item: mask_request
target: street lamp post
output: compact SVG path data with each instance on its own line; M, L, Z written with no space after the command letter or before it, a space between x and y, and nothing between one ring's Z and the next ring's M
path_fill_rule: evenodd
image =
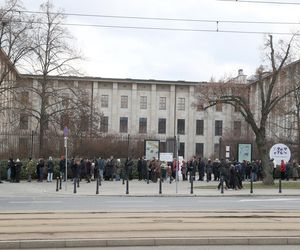
M67 145L68 135L69 131L67 127L65 127L63 133L64 131L64 139L65 155L65 190L67 190L67 173L68 175L67 171L68 173L67 168L67 161L68 157L67 159L68 155Z

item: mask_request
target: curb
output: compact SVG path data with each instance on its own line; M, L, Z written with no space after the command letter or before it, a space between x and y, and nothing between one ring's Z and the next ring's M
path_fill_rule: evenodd
M300 245L300 237L246 237L248 238L240 237L216 237L214 238L150 238L116 239L79 239L35 240L27 240L5 241L0 241L0 249L24 249L55 248L98 247L110 247L133 246L160 246L201 245Z

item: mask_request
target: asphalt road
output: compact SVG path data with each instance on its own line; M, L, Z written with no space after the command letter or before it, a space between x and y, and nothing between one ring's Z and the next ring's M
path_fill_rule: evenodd
M254 249L265 250L298 250L300 246L286 246L282 245L278 246L274 245L266 246L258 245L260 246L251 245L253 246L235 245L237 246L232 245L234 246L170 246L138 247L120 247L98 248L68 248L68 250L96 250L94 249L101 250L167 250L165 249L172 250L199 250L197 249L204 250L250 250ZM55 249L58 250L65 250L65 248L63 249ZM51 250L49 249L43 249L46 250Z
M151 211L155 210L164 211L170 210L174 211L191 210L257 210L300 210L300 198L299 196L253 197L140 197L108 196L87 196L65 197L40 197L28 196L26 197L0 197L0 212L19 211L103 211L113 211L136 210Z

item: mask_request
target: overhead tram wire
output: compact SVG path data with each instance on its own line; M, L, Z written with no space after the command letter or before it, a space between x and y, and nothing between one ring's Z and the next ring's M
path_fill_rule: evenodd
M300 5L300 2L291 2L275 1L268 1L252 0L254 1L248 0L219 0L217 1L230 2L238 2L245 3L262 4L269 4L286 5Z
M294 22L264 21L232 20L218 20L200 19L178 18L153 17L132 16L114 15L91 14L77 13L64 13L64 12L61 14L68 16L90 17L106 18L121 19L128 19L143 20L164 21L169 21L188 22L192 22L213 23L222 23L243 24L260 24L281 25L299 25L300 23L300 22ZM37 11L30 11L22 10L17 12L25 13L38 14L47 14L47 12ZM55 12L51 12L48 14L60 14L56 12ZM221 1L236 1L234 0L218 0Z
M147 30L169 31L173 31L194 32L201 32L220 33L224 33L245 34L254 34L263 35L267 34L282 35L288 35L299 36L300 34L296 33L286 32L281 32L261 31L257 31L235 30L220 30L218 26L217 29L199 29L177 28L156 27L138 26L133 26L115 25L111 25L91 24L69 23L52 23L55 24L59 24L65 26L89 27L106 28L126 29ZM42 24L46 24L46 22L34 22L32 23ZM16 21L14 22L18 22L20 21Z

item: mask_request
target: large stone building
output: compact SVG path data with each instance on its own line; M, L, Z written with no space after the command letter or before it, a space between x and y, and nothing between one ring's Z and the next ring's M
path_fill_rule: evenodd
M197 86L201 84L210 88L209 83L201 82L172 81L160 80L125 79L90 77L63 77L51 76L54 88L62 88L66 86L83 90L86 98L92 105L94 109L103 114L98 130L103 135L111 134L124 136L131 135L146 139L150 138L160 140L162 152L168 150L168 140L179 137L179 155L189 158L195 155L207 157L219 157L220 139L225 134L243 137L249 134L249 128L238 110L229 105L220 104L206 110L196 108ZM232 80L237 84L249 84L249 101L259 115L259 89L256 81L252 78L252 84L248 82L246 77L240 69L238 76ZM20 86L37 86L40 76L34 75L23 75L14 70L10 77ZM17 126L18 130L29 133L33 130L38 131L36 120L19 114ZM3 118L0 125L1 131L11 130L8 120ZM32 105L41 105L33 93L26 94ZM19 143L26 144L30 143L19 138Z

